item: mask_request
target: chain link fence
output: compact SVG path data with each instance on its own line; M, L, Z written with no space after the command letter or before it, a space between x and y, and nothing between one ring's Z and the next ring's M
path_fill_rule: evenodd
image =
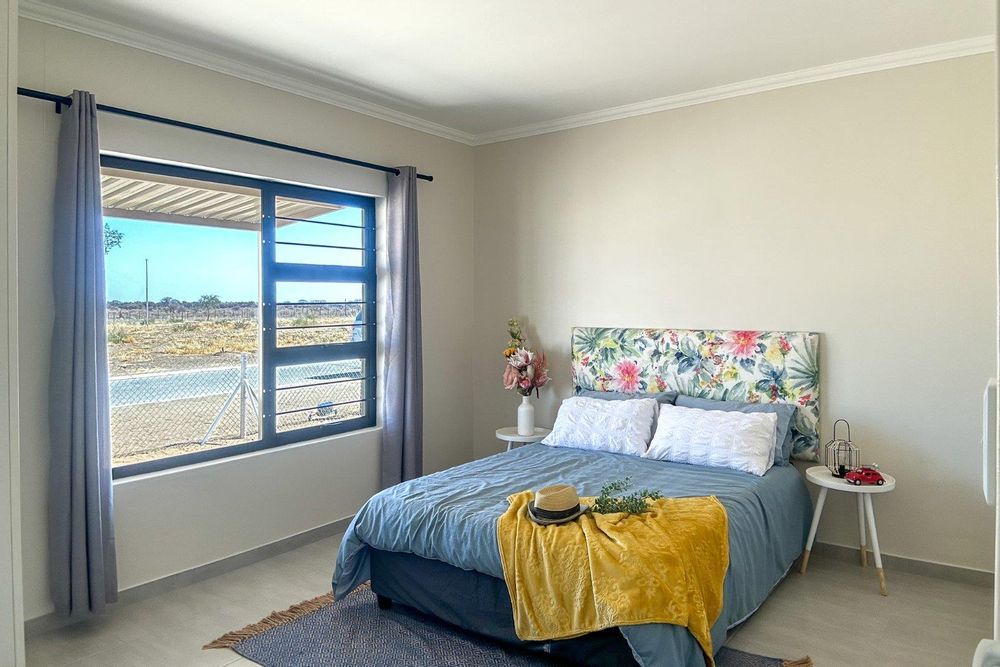
M180 309L151 308L147 322L145 309L110 309L108 327L112 450L114 465L122 465L259 440L261 436L261 398L258 347L259 328L255 307L240 304L186 318ZM286 367L277 369L277 431L282 432L363 415L366 375L361 359ZM298 344L325 343L330 331L337 332L333 342L346 342L354 335L356 318L360 319L361 305L335 310L306 304L294 310L296 319L279 320L279 325L301 326L293 330L302 340ZM312 330L314 324L337 326Z
M260 405L256 354L242 353L246 366L245 374L241 372L241 365L209 366L206 362L218 362L218 359L178 358L173 365L183 367L170 371L114 376L110 380L111 436L114 465L120 465L197 451L210 447L226 446L259 439Z
M261 401L257 354L224 355L239 359L236 365L212 366L219 358L182 358L174 364L188 367L170 371L113 376L110 383L111 435L114 465L121 465L254 441L260 439ZM365 381L362 360L339 361L278 369L277 430L281 432L358 417L364 414Z

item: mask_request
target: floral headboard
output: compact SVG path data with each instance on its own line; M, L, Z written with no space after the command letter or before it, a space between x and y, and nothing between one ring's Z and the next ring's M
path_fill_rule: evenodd
M819 461L818 423L819 419L819 337L818 333L798 332L596 328L578 327L573 329L572 350L572 371L577 391L585 389L631 393L674 390L686 395L719 400L785 403L795 405L793 458L807 461Z

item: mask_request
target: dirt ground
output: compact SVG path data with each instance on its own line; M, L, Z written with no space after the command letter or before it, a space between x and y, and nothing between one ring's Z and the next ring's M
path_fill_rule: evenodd
M108 328L109 369L111 377L192 369L238 366L241 352L256 354L259 346L257 324L254 320L188 320L181 322L152 322L148 325L135 322L111 322ZM350 341L353 329L349 325L340 328L312 329L305 328L280 331L279 346L289 346ZM311 318L303 324L295 320L278 320L278 326L345 324L353 324L352 318Z

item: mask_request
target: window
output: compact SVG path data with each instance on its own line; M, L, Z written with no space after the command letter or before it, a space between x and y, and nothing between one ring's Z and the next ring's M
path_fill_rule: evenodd
M372 426L375 422L375 202L373 198L188 168L102 156L102 192L104 204L112 451L115 477L128 476Z

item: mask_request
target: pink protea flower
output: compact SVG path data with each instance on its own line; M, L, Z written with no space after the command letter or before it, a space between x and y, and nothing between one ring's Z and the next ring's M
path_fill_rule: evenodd
M519 374L509 363L505 368L503 376L503 382L505 390L510 390L517 386Z
M519 371L525 370L534 360L534 353L524 348L519 348L508 358L508 364Z
M726 341L726 347L731 354L738 359L750 358L756 351L758 342L759 332L755 331L733 331L728 341Z
M612 383L612 390L619 391L625 393L638 393L640 377L640 370L639 366L635 361L628 359L624 359L616 364L611 371Z

